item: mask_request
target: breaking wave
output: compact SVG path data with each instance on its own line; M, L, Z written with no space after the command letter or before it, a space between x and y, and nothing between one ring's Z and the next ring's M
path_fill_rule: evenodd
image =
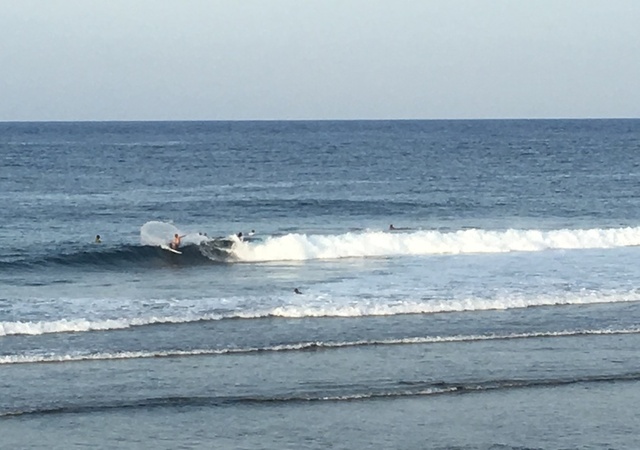
M494 231L475 229L446 232L431 230L396 232L372 231L334 235L318 235L290 234L279 237L270 237L261 242L240 242L233 248L234 255L241 261L262 261L328 259L359 257L383 257L407 255L435 255L481 253L532 252L553 249L579 249L623 247L640 245L640 227L629 228L572 230L568 229L547 231L535 230L516 230Z
M246 262L299 261L326 259L462 254L521 252L533 252L554 249L583 249L627 247L640 245L640 227L603 229L521 230L512 229L501 231L475 229L452 231L425 230L396 232L378 231L351 232L331 235L307 234L288 234L281 236L267 236L245 241L239 240L234 236L210 238L198 233L186 234L181 248L182 254L178 255L161 249L161 245L170 243L172 232L181 232L173 225L161 222L147 222L141 229L139 246L134 244L111 247L94 245L69 249L59 254L39 255L31 257L0 261L0 269L33 268L52 265L109 268L124 268L132 266L149 267L184 266L217 263Z

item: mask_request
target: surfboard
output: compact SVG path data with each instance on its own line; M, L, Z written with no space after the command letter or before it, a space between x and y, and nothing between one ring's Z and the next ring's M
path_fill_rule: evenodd
M166 250L177 254L181 254L183 253L179 251L174 249L167 245L163 245L165 244L159 246L164 250Z

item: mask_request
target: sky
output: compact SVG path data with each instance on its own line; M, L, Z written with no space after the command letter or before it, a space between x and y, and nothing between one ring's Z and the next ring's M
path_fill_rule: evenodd
M533 118L640 118L640 0L143 0L0 0L0 121L211 120L470 119Z

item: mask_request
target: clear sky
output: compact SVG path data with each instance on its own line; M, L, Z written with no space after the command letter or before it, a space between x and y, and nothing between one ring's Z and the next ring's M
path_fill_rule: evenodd
M0 120L229 120L260 119L390 119L575 118L640 117L640 0L136 0L0 0Z

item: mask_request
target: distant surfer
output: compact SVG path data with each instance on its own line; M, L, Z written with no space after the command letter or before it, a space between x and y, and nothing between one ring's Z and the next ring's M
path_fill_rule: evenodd
M174 236L173 240L170 245L171 248L177 251L181 244L181 239L187 235L184 235L180 236L180 235L176 233Z
M243 241L243 234L242 232L238 232L236 235L239 240L242 241Z
M389 226L389 230L392 231L396 230L396 229L393 224L390 224Z
M294 293L298 294L302 294L302 292L297 288L295 288L294 291Z
M100 243L102 242L101 239L100 235L96 235L95 242L96 243Z

